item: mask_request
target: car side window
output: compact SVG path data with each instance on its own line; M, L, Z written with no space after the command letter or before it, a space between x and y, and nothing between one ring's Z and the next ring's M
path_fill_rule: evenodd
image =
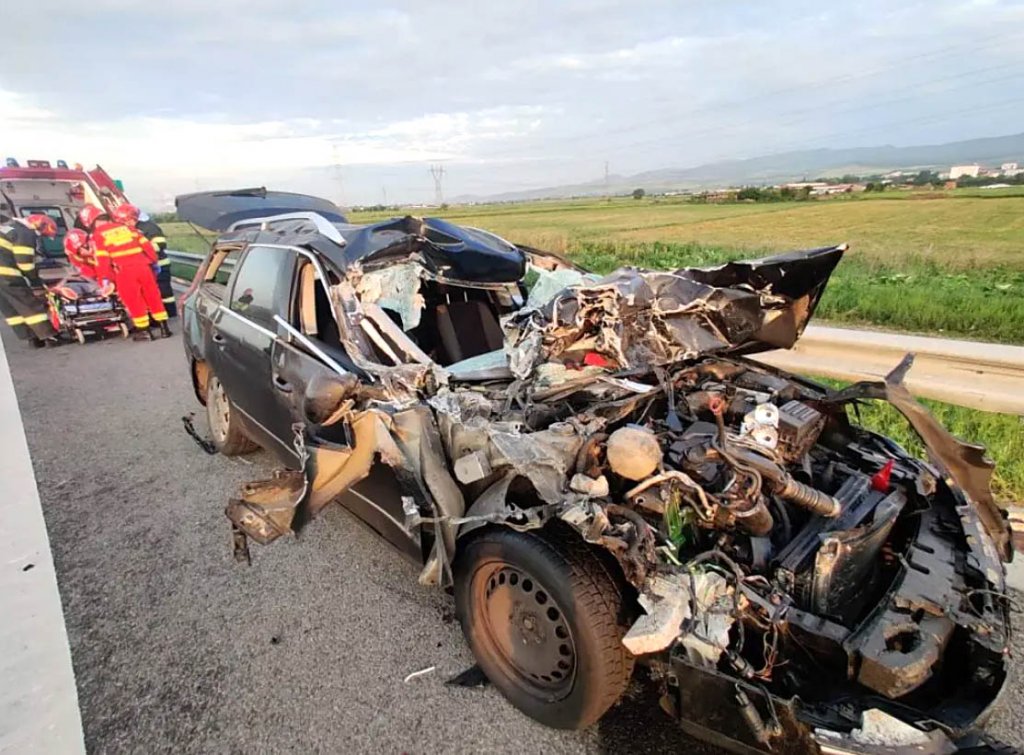
M233 267L237 262L241 252L239 247L227 249L218 249L214 251L210 263L207 268L204 280L206 282L226 285L229 281Z
M280 301L277 290L282 278L282 267L293 265L293 255L285 249L256 246L251 246L244 255L235 273L229 308L258 324L270 329L274 328L274 315L278 310L277 302Z

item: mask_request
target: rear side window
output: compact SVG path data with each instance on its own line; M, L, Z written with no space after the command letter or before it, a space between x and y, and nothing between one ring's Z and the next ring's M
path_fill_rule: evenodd
M285 249L253 246L248 249L236 271L230 299L230 309L265 327L273 329L274 325L273 316L278 310L277 302L280 301L277 290L279 284L282 279L282 267L287 265L290 271L293 261L292 254ZM286 281L290 283L290 276Z
M229 282L230 277L234 267L240 255L240 247L226 250L215 250L206 271L204 280L207 282L225 285Z

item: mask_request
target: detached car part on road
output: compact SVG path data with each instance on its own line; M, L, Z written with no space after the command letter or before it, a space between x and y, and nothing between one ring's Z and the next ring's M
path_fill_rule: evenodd
M264 197L245 192L180 196L178 213L222 232L184 301L185 344L197 396L207 406L215 443L227 455L263 446L283 464L273 479L247 484L227 505L239 557L248 559L248 539L263 543L297 532L331 502L339 502L422 568L420 582L452 590L464 633L484 673L512 703L539 722L563 728L587 727L620 698L640 661L661 684L663 706L695 735L744 752L949 752L978 745L981 729L1005 682L1009 611L1003 563L1013 555L1007 522L988 491L991 466L980 448L954 439L902 386L909 358L885 379L837 391L750 361L745 354L794 345L846 248L823 248L712 268L661 272L624 268L600 279L553 254L513 245L489 233L435 219L404 218L358 227L315 212L259 217ZM850 419L864 399L887 400L908 419L929 451L927 463ZM237 260L229 278L217 274L228 257Z

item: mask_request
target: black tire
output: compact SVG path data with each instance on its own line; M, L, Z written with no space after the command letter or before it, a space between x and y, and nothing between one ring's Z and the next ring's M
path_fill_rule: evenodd
M219 380L211 373L208 379L206 401L207 417L211 435L211 440L221 454L228 456L240 455L254 451L259 447L245 435L236 416L231 402Z
M461 549L454 565L455 608L470 648L487 677L510 702L534 720L557 729L581 729L597 721L624 693L632 675L634 660L621 641L625 631L623 586L575 531L558 521L538 531L520 532L501 527L490 527L473 534Z

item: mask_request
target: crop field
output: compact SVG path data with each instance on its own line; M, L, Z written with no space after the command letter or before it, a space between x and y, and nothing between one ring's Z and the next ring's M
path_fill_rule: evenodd
M754 204L692 204L675 199L630 199L562 201L453 207L437 214L455 222L491 230L515 242L564 252L595 272L607 272L623 264L660 268L713 264L730 259L845 242L851 249L832 278L815 319L848 325L1011 343L1024 343L1024 196L1020 189L898 194L819 201ZM959 436L985 443L997 464L995 489L1002 500L1024 501L1024 422L1018 417L991 414L935 402L927 402L940 419ZM865 424L889 434L911 449L916 445L904 422L885 406L868 406L862 414ZM206 252L206 243L184 224L165 224L172 249ZM395 212L352 212L352 222L370 222L392 216Z
M984 193L980 190L950 193L894 193L894 197L755 204L692 204L675 199L565 201L455 207L440 213L445 219L489 229L515 242L566 253L590 269L604 273L624 264L662 268L713 264L729 259L846 242L851 249L836 272L817 313L819 321L1008 343L1024 343L1024 198L1018 188ZM205 252L205 243L186 226L172 223L167 229L172 248ZM352 213L353 222L375 221L395 213Z

